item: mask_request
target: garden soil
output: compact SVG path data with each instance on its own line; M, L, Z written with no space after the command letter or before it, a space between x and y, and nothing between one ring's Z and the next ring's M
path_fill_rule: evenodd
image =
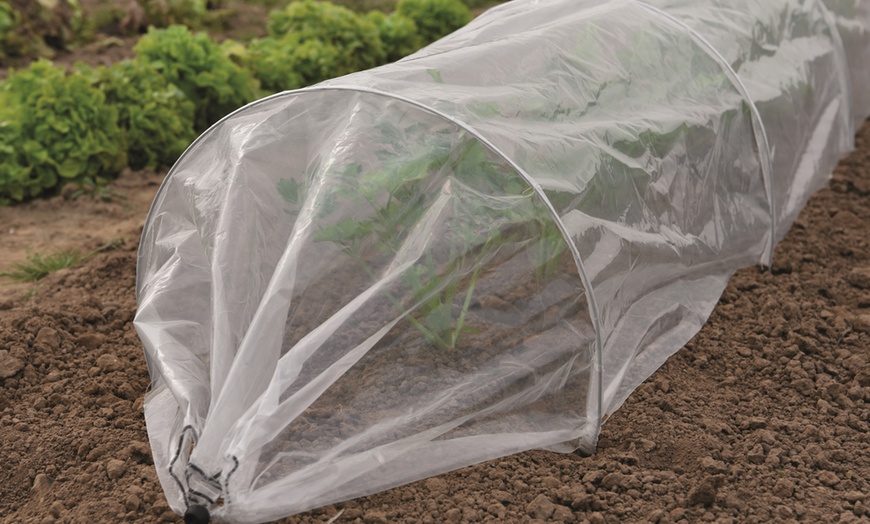
M589 456L534 451L502 458L371 496L288 518L281 522L394 523L530 522L870 522L870 206L870 122L858 136L858 150L840 164L829 187L815 195L776 252L772 269L746 268L735 275L705 328L630 397L604 426L596 454ZM110 245L77 267L59 271L34 284L19 284L0 278L0 523L49 523L180 522L165 503L151 459L142 408L149 381L142 348L132 327L137 239L162 173L127 171L103 194L78 196L70 188L52 199L0 209L0 272L33 252L49 253L66 247L89 251Z

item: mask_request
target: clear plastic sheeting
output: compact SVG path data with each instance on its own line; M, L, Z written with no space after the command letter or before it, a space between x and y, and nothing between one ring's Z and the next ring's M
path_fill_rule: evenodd
M371 493L485 460L533 448L593 451L602 422L643 381L702 327L734 270L768 260L811 192L824 185L839 157L852 148L855 125L870 114L870 3L859 0L615 0L514 0L486 13L461 30L399 62L255 102L227 117L198 138L169 173L148 216L139 253L136 320L153 381L144 409L158 475L174 511L202 504L220 521L261 522Z

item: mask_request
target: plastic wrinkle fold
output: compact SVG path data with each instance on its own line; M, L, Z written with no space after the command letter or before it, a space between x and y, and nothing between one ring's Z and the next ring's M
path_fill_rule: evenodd
M203 504L215 520L244 523L263 522L372 493L479 462L531 449L594 452L602 421L705 324L734 270L755 264L769 265L773 251L813 192L825 185L840 158L854 147L854 131L870 112L870 2L859 0L512 0L486 12L466 27L398 62L263 99L229 114L198 138L171 169L157 195L142 234L138 263L136 328L144 346L153 385L145 401L146 421L159 479L174 512Z

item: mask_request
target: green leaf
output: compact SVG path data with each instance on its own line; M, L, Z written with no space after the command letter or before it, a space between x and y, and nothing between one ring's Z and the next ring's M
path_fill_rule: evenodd
M321 229L313 235L316 242L322 242L327 241L349 246L354 240L358 241L371 232L371 222L360 222L352 218L346 218L334 225Z
M194 105L195 110L194 129L202 131L222 117L255 98L255 82L249 73L237 65L222 53L220 46L203 33L193 34L184 26L171 26L165 29L152 29L135 45L136 61L147 63L169 83L177 86Z
M278 190L285 202L296 205L299 200L299 185L295 180L289 179L281 179L278 183Z
M64 70L45 61L35 61L28 69L12 72L0 88L0 137L7 153L0 157L0 199L18 201L57 189L62 181L78 181L86 176L114 178L126 162L123 133L117 125L118 114L115 108L108 104L102 92L93 85L93 76L85 69L68 76Z

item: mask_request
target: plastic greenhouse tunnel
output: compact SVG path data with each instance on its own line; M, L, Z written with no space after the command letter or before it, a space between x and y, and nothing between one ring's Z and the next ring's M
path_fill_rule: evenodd
M483 14L466 27L398 62L263 99L237 110L200 136L172 168L153 203L139 249L136 328L144 344L153 385L144 407L158 477L173 510L205 509L215 521L262 522L372 493L479 462L531 449L594 452L602 422L649 376L701 329L735 270L770 262L773 250L813 192L825 185L839 158L852 149L856 126L870 113L870 3L864 0L513 0Z

